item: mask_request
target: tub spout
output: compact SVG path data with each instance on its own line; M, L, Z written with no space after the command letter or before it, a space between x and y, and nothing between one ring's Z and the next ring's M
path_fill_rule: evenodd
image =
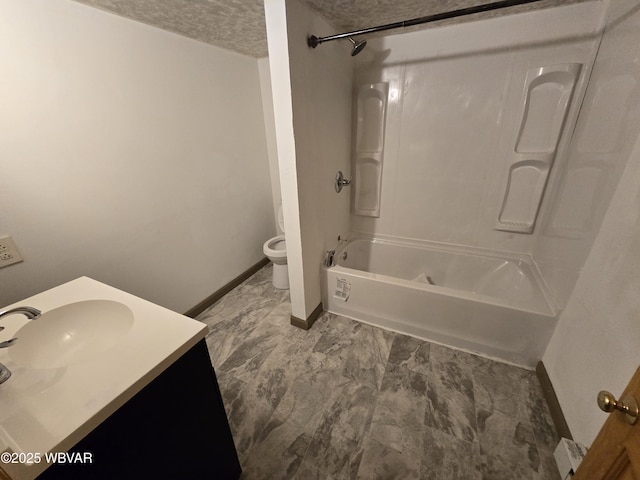
M326 265L327 267L331 267L334 266L334 262L335 250L329 250L325 253L327 253L326 260Z

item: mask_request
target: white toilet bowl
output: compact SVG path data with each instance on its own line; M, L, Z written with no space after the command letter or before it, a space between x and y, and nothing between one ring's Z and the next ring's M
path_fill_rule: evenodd
M285 235L279 235L266 241L263 246L263 252L273 264L273 277L272 282L275 288L282 289L289 289L289 280L287 262ZM278 221L281 229L284 231L284 224L282 212L282 206L280 205L278 216Z

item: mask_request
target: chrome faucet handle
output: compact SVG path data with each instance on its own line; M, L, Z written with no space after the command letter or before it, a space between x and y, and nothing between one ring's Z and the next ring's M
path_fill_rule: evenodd
M336 175L334 185L336 192L336 193L340 193L342 190L344 186L348 186L352 183L350 179L345 179L343 174L342 171L338 171Z

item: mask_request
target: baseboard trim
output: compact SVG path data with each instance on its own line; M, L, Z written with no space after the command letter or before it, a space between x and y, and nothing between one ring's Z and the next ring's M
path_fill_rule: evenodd
M223 297L224 296L247 279L256 273L270 262L268 258L265 257L235 278L202 301L187 311L184 315L189 317L194 318Z
M536 374L541 385L544 397L549 408L557 433L562 437L570 439L573 439L572 435L569 428L563 413L551 381L546 369L542 361L539 361L536 367Z
M320 315L323 312L322 303L320 303L306 320L301 319L292 315L290 316L291 325L305 330L309 330Z

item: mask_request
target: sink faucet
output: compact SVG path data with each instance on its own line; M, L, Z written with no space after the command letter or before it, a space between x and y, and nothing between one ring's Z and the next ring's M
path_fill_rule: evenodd
M32 307L26 306L20 306L8 310L0 311L0 318L13 314L20 313L24 315L31 320L39 318L41 315L41 311ZM0 342L0 348L5 348L13 344L18 338L13 338L6 341ZM4 330L4 326L0 326L0 331Z
M11 309L0 311L0 318L19 313L24 315L31 320L36 319L41 316L41 311L35 308L27 306L19 306ZM12 375L11 371L4 365L0 362L0 384L6 382ZM17 339L13 338L6 341L0 342L0 348L5 348L13 344ZM0 326L0 331L4 330L4 327Z
M8 310L0 311L0 318L13 314L19 313L24 314L27 318L32 320L37 318L41 316L41 311L32 307L26 306L19 306L21 307L16 307Z

